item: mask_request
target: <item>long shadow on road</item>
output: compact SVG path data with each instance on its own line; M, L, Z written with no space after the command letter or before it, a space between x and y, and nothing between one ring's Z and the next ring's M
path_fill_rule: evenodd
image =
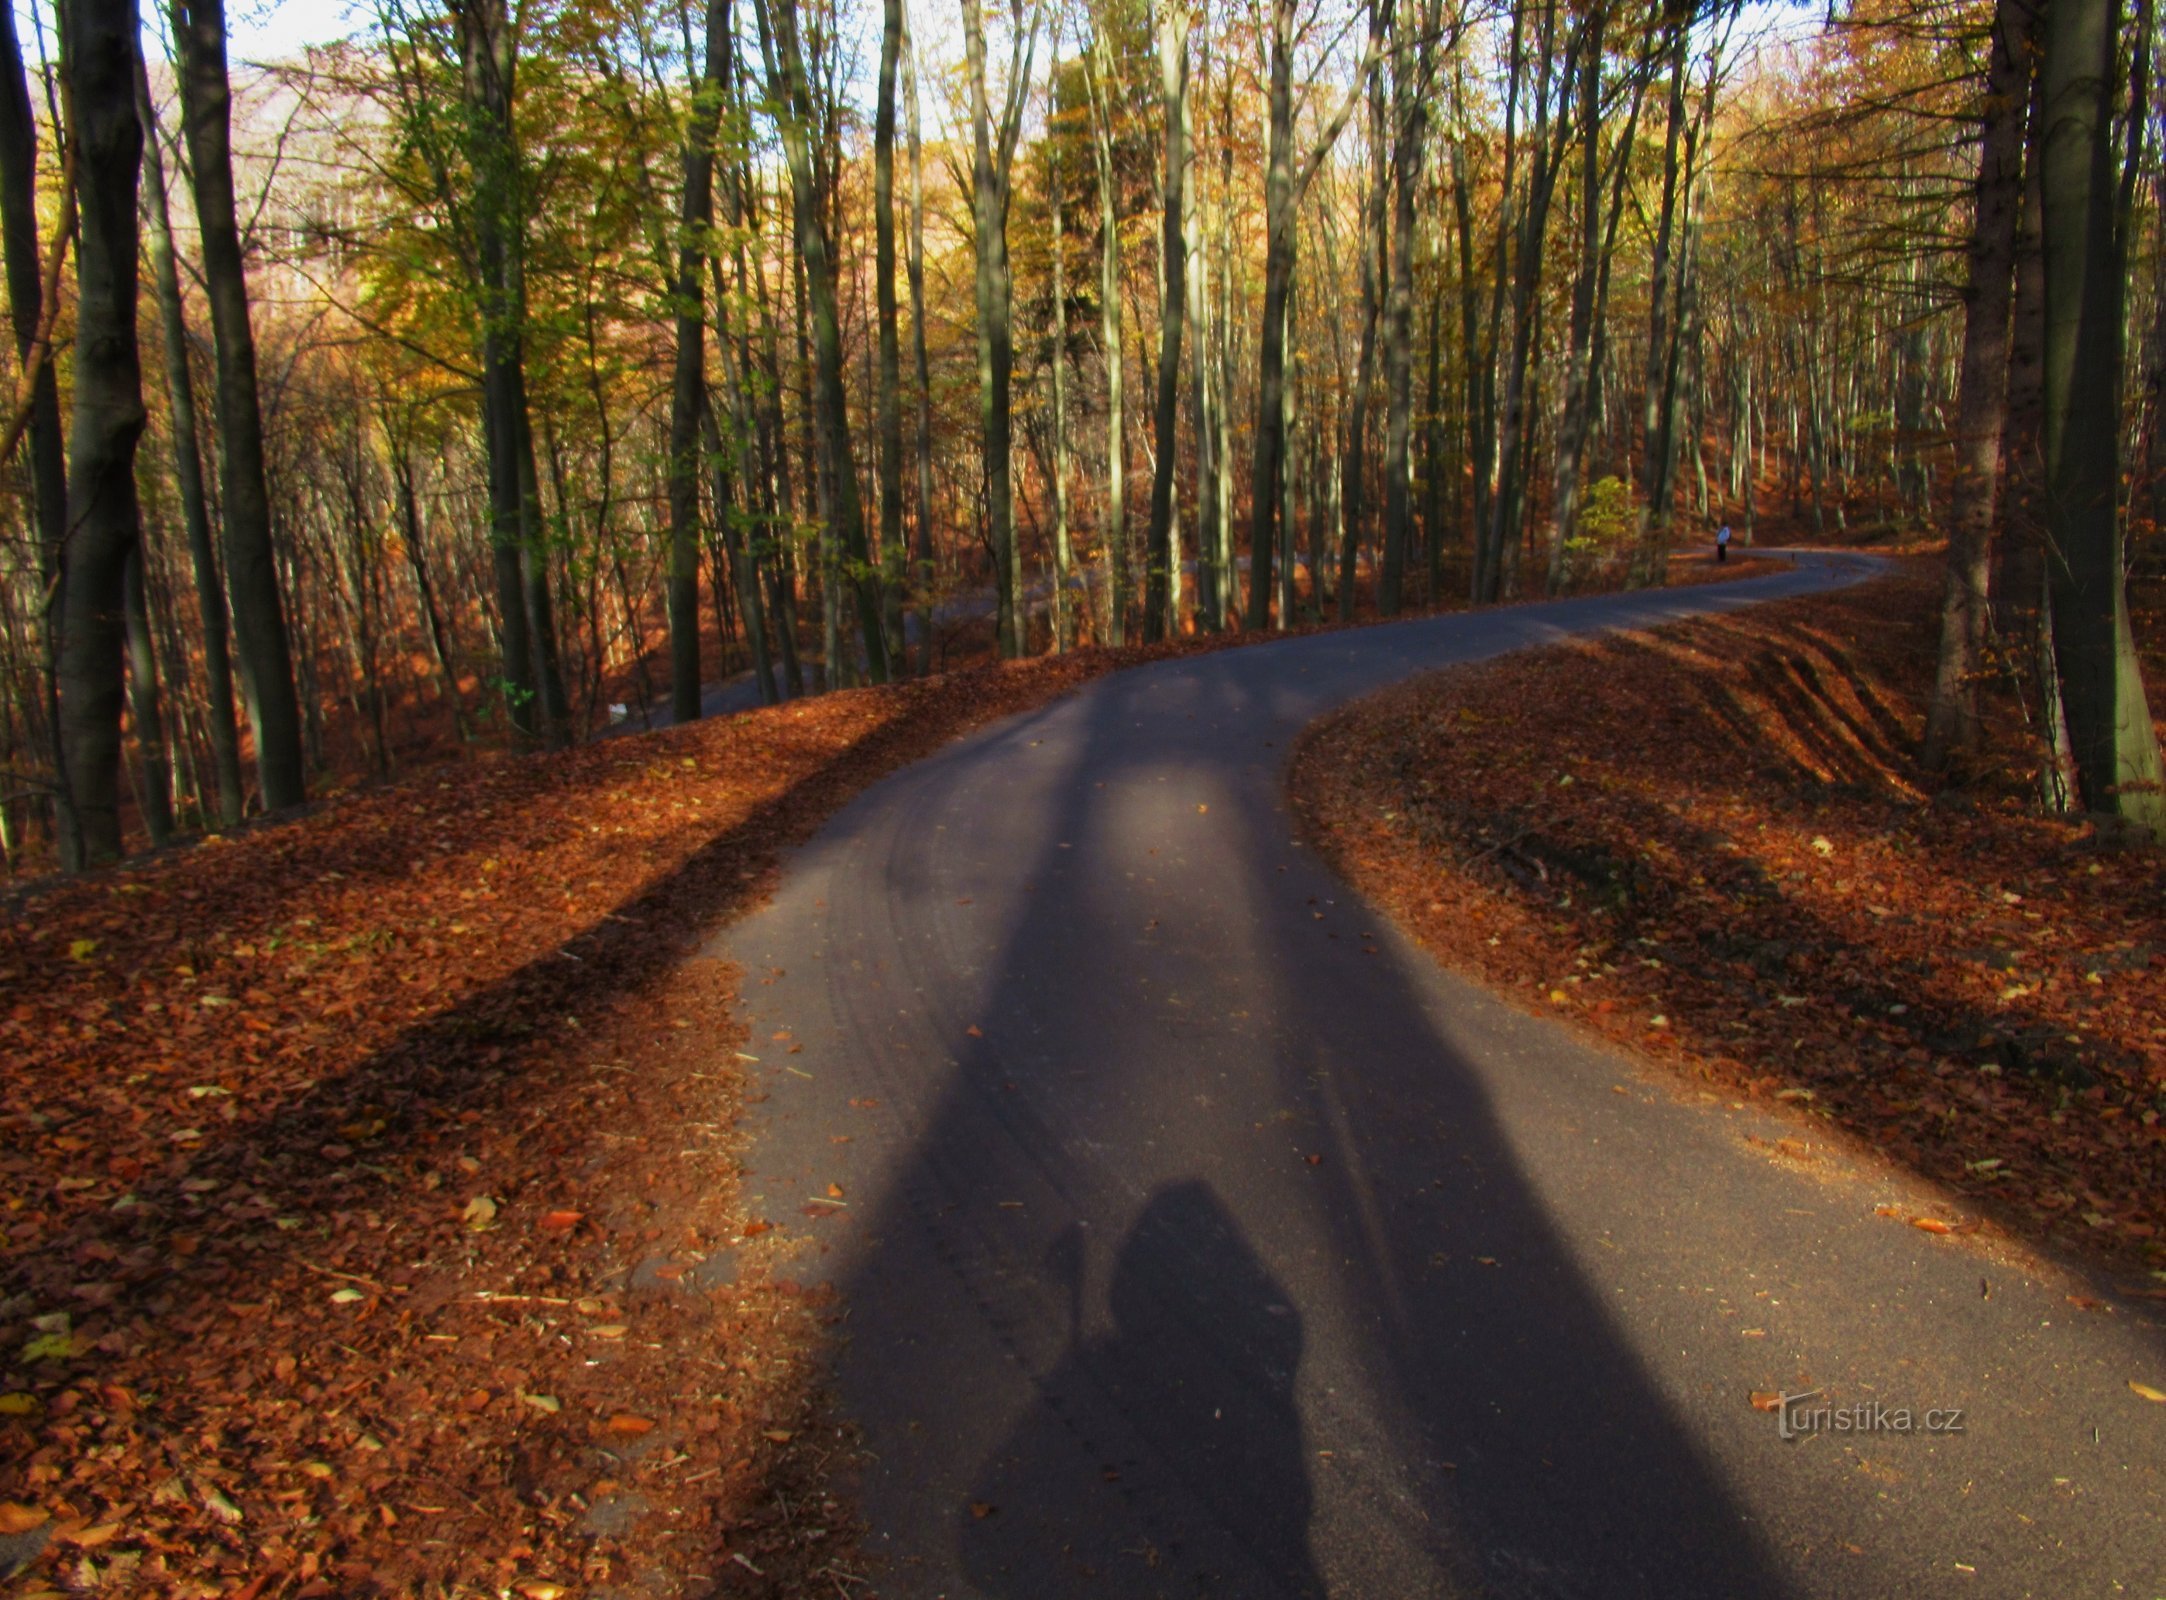
M1241 730L1299 725L1319 691L1204 665L1105 686L919 773L876 829L885 871L823 874L825 1005L866 1035L897 1165L874 1173L839 1261L851 1320L839 1378L874 1458L863 1486L883 1594L1024 1596L1392 1594L1661 1595L1789 1593L1763 1541L1619 1330L1519 1163L1482 1084L1398 963L1338 907L1304 908L1342 890L1286 842L1275 751ZM764 1179L810 1178L833 1104L767 1144Z

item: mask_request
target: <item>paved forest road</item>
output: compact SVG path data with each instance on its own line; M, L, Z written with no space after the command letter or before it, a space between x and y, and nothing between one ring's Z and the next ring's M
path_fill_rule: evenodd
M763 1088L748 1186L756 1210L808 1241L799 1277L837 1281L849 1305L838 1383L875 1459L861 1488L880 1594L893 1597L1647 1596L1651 1597L2166 1595L2166 1408L2134 1397L2128 1379L2166 1386L2166 1336L2139 1316L2077 1311L2051 1283L1871 1213L1901 1185L1786 1170L1743 1142L1779 1130L1760 1114L1689 1105L1602 1053L1440 971L1292 843L1281 780L1290 739L1320 711L1412 672L1563 636L1815 591L1870 574L1866 558L1805 556L1800 570L1736 584L1511 608L1254 647L1122 673L901 772L859 798L789 863L775 904L732 930ZM1817 1386L1845 1404L1962 1408L1960 1435L1781 1438L1749 1392ZM804 1210L834 1182L848 1204L824 1221Z

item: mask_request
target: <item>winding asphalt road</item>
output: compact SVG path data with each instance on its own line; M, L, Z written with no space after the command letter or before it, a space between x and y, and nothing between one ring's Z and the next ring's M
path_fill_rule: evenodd
M867 792L790 860L775 902L722 940L742 966L762 1088L747 1191L799 1241L798 1276L838 1282L849 1309L837 1380L873 1459L859 1487L878 1593L891 1597L1655 1596L2166 1595L2166 1410L2131 1393L2130 1379L2166 1387L2166 1338L2141 1313L2076 1310L2059 1276L1873 1215L1909 1182L1894 1172L1779 1165L1746 1140L1796 1131L1760 1113L1702 1102L1441 971L1293 842L1281 781L1290 739L1319 712L1412 672L1579 634L1812 592L1870 575L1866 558L1804 555L1795 571L1736 584L1517 607L1257 646L1122 673L917 764ZM1818 1389L1843 1408L1960 1411L1960 1432L1827 1432L1787 1441L1751 1392Z

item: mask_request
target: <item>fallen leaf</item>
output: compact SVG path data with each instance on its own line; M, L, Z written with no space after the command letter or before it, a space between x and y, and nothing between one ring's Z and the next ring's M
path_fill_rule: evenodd
M16 1502L0 1501L0 1536L20 1535L41 1526L49 1520L50 1513L41 1507Z
M608 1431L613 1434L631 1437L641 1436L653 1429L655 1425L653 1420L636 1414L628 1413L619 1413L610 1417L606 1425Z
M1928 1217L1911 1218L1911 1225L1919 1230L1938 1235L1947 1235L1955 1231L1952 1225L1940 1219Z
M592 1326L587 1330L592 1336L606 1340L615 1340L623 1338L629 1330L627 1325L619 1323Z
M232 1526L243 1522L243 1514L239 1507L218 1488L211 1484L199 1482L197 1488L199 1503L217 1520Z
M542 1231L554 1233L566 1233L576 1228L583 1219L584 1213L578 1210L558 1209L543 1213L536 1224Z
M2150 1385L2133 1380L2129 1380L2127 1387L2140 1398L2155 1403L2166 1403L2166 1391Z
M521 1402L530 1407L547 1414L557 1414L561 1409L561 1403L556 1397L544 1394L536 1394L520 1391L517 1396Z
M470 1231L479 1232L493 1227L498 1211L497 1203L490 1196L482 1195L470 1199L462 1213L462 1222Z
M529 1580L515 1585L515 1592L525 1600L560 1600L569 1592L563 1585L543 1580Z
M1749 1398L1753 1408L1758 1411L1771 1413L1780 1410L1783 1402L1783 1395L1777 1391L1752 1391Z
M843 1186L835 1182L830 1182L827 1186L827 1195L831 1198L838 1200L844 1198L845 1192Z
M977 1520L983 1520L996 1514L997 1508L989 1503L974 1500L969 1507L972 1517Z
M780 1443L787 1443L793 1438L793 1434L788 1430L780 1429L769 1429L763 1431L763 1437L773 1442Z

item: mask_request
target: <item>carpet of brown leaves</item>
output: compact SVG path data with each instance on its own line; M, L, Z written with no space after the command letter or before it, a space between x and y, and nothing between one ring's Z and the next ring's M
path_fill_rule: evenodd
M783 1276L788 1228L739 1210L733 970L696 956L700 939L761 896L777 854L873 779L976 725L1037 704L1111 668L1207 642L975 669L893 689L854 692L551 756L460 765L341 801L307 817L20 897L0 937L0 1576L29 1559L12 1592L289 1595L668 1592L728 1573L727 1592L795 1592L844 1559L849 1528L824 1486L846 1438L819 1410L808 1357L829 1308Z
M1936 798L1911 765L1932 675L1939 577L1933 563L1913 563L1898 576L1844 592L1452 670L1368 700L1312 730L1295 761L1295 798L1338 867L1442 956L1515 998L1733 1092L1760 1095L1854 1135L1943 1186L1959 1227L1979 1218L2124 1273L2166 1265L2166 854L2109 847L2086 822L2043 818L2014 772ZM2156 1272L2136 1278L2140 1293L2162 1294Z
M43 1594L286 1597L848 1592L852 1525L829 1485L851 1442L817 1390L817 1348L836 1309L789 1279L790 1228L742 1209L734 970L698 954L703 939L764 896L778 855L874 779L954 737L1124 665L1243 642L1236 636L971 669L543 756L448 765L323 805L311 815L169 852L95 878L33 886L0 907L0 1583L12 1600Z

